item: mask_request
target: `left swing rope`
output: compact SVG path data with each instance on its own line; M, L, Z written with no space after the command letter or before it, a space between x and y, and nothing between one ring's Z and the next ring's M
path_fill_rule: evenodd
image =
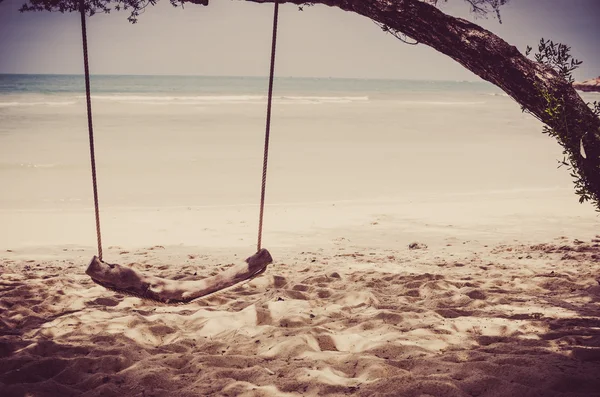
M261 187L261 192L259 210L259 220L257 244L257 252L261 252L262 246L263 226L265 202L268 161L270 135L273 92L275 66L278 25L279 5L279 0L274 0L274 12L273 17L271 50L270 67L268 91L267 113L266 118L266 125L264 146L263 163Z
M100 221L98 193L95 154L92 115L91 96L90 81L89 62L87 41L86 16L85 4L84 0L80 0L80 9L82 36L85 80L86 90L87 112L87 116L89 136L89 142L92 178L94 200L98 255L99 260L102 261L102 247Z

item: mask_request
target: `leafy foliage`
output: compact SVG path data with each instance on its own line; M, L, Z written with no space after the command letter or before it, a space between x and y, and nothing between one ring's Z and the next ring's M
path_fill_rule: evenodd
M578 68L583 62L572 57L570 53L571 48L565 44L559 43L554 43L553 41L542 38L538 45L538 51L534 54L534 58L537 62L552 68L559 73L561 77L572 83L575 81L572 76L572 72ZM533 47L527 46L526 55L530 54Z
M564 97L556 95L541 87L541 94L546 102L545 112L548 120L544 126L542 132L556 139L563 148L563 159L559 161L559 167L566 167L574 181L575 191L579 198L580 203L592 200L600 213L600 192L594 189L582 168L585 161L587 161L584 144L584 136L575 136L569 131L567 120L575 117L576 121L584 131L594 131L597 127L593 125L585 125L585 121L575 115L567 114ZM534 58L537 62L555 70L560 76L570 83L575 82L572 73L583 63L570 55L571 48L564 44L551 41L542 38L538 45L538 51L534 54ZM588 103L596 117L600 117L600 102ZM526 50L526 56L530 55L533 48L528 46Z

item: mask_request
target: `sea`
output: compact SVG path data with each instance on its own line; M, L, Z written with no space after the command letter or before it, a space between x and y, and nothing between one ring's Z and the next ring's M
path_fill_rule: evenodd
M267 187L267 203L275 205L381 199L442 200L465 195L528 191L552 192L573 190L568 171L557 167L562 152L556 142L541 133L542 125L499 89L487 82L421 81L281 77L275 79ZM92 109L100 202L106 208L151 208L255 205L259 197L262 171L268 80L260 77L145 76L110 76L91 77ZM0 75L0 211L67 210L90 208L93 204L84 79L82 75ZM585 94L588 101L600 99L597 94Z

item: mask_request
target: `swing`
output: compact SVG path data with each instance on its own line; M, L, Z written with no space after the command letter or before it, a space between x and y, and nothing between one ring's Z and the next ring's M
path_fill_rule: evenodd
M80 0L80 7L82 34L89 142L94 202L98 255L93 257L88 266L86 272L94 282L108 289L125 294L169 304L174 303L187 303L195 299L234 285L242 281L250 279L265 271L267 267L273 260L268 250L262 248L262 238L266 183L270 130L277 29L279 1L275 0L274 5L274 12L270 69L263 164L260 205L257 250L255 254L247 258L244 263L235 265L215 276L199 280L183 281L166 279L142 274L131 268L115 264L103 262L95 156L92 117L89 63L88 56L85 7L84 0Z

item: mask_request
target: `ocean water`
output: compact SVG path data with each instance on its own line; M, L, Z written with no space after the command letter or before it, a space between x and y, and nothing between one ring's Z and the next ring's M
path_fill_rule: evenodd
M572 188L567 171L556 169L561 150L553 140L541 134L541 124L532 117L521 112L519 106L497 88L486 83L380 80L277 78L275 84L267 198L269 204L325 202L384 199L437 200L469 194L514 191L564 191ZM259 195L265 122L267 80L262 77L92 76L93 113L100 198L103 207L148 208L199 206L240 206L256 204ZM51 75L0 75L0 210L62 210L90 208L92 200L84 84L83 76ZM586 99L596 99L592 93Z

